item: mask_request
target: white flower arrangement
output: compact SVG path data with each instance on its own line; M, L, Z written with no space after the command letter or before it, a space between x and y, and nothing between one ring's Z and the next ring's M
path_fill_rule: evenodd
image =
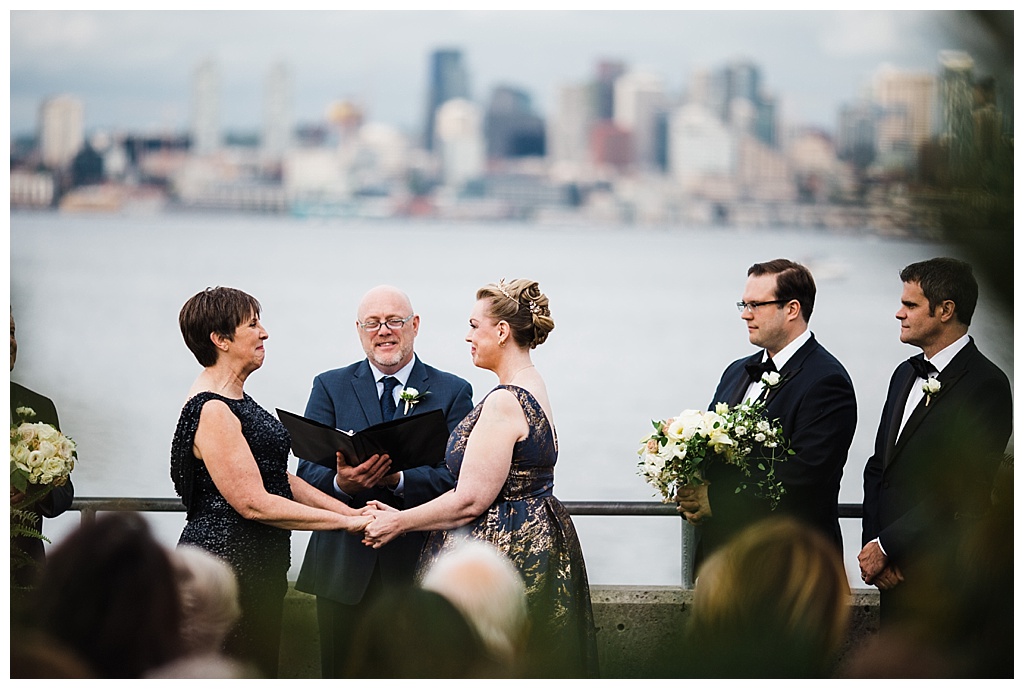
M404 408L403 415L408 414L411 407L420 402L426 395L430 394L429 391L421 393L415 388L410 387L406 387L400 392L399 399L404 402Z
M937 395L941 390L941 383L936 376L931 376L924 381L922 385L922 390L926 396L925 406L928 406L933 396Z
M761 381L764 386L769 389L777 387L782 382L782 375L777 371L770 371L762 374Z
M76 445L74 441L49 424L24 422L17 425L12 425L10 433L11 451L11 486L24 494L30 485L59 486L66 484L75 465L76 453ZM22 407L15 411L23 418L33 418L36 412L28 408Z
M653 421L655 432L640 441L638 474L660 494L664 502L673 502L678 489L686 485L703 484L708 463L718 461L737 466L745 476L752 477L754 466L760 471L755 482L758 496L767 499L775 510L785 489L775 476L775 462L784 460L793 453L784 438L780 424L766 419L764 402L748 402L730 408L726 403L718 403L713 411L685 410L676 417Z

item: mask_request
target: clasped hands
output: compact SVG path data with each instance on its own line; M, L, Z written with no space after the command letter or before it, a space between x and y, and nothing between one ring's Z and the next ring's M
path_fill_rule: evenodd
M874 585L883 591L893 588L904 580L902 573L896 565L890 562L876 539L864 545L857 557L863 581L869 585Z
M683 515L691 525L700 525L703 520L713 517L708 496L708 482L701 484L688 484L677 489L676 497L677 511Z
M353 495L376 486L394 489L399 480L399 473L389 473L391 461L387 454L374 455L357 466L350 466L344 459L342 452L337 452L336 480L338 487L348 495ZM370 500L360 512L360 516L368 516L372 519L364 526L363 543L370 547L379 548L401 534L397 522L400 511L382 502Z

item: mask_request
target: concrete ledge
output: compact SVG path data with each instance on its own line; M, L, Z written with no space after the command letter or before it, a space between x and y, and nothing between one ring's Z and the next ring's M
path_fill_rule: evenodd
M693 591L667 586L592 586L591 591L602 676L606 678L650 678L652 668L665 666L664 649L681 648L693 598ZM315 597L296 591L290 586L285 602L284 630L282 634L280 678L320 678L319 641L316 620ZM874 590L858 590L853 593L850 628L842 655L878 629L878 592Z

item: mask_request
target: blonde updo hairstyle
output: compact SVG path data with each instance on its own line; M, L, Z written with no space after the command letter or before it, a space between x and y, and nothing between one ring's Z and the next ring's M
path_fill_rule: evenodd
M554 322L551 316L548 297L541 292L536 281L524 279L515 279L506 283L503 279L497 283L491 283L479 289L476 295L477 300L486 299L491 303L487 314L497 322L504 321L509 324L514 342L519 346L533 349L544 342L554 327Z

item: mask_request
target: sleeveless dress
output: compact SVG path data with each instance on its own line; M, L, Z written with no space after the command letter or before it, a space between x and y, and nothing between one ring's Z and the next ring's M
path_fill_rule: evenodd
M420 576L440 554L454 547L461 537L469 537L490 542L509 557L523 577L526 589L531 628L527 647L529 667L526 671L549 677L597 677L597 652L591 600L583 553L570 515L553 494L554 467L557 459L557 437L543 409L531 393L521 387L500 385L494 390L505 389L512 393L523 408L530 430L528 437L514 444L509 474L494 503L479 517L459 529L430 532L419 562ZM449 439L446 454L446 464L457 480L461 468L468 439L479 418L485 401L481 401L454 430Z
M225 643L225 652L253 663L268 678L276 678L284 597L287 590L287 572L290 565L290 531L243 518L218 491L203 461L194 456L193 446L203 404L213 399L225 402L241 423L242 431L258 467L266 490L270 493L292 499L287 473L290 437L282 424L246 394L242 399L227 398L211 392L202 392L189 399L182 410L172 442L171 475L175 489L187 509L187 523L177 543L198 546L226 560L233 568L238 581L241 617Z

